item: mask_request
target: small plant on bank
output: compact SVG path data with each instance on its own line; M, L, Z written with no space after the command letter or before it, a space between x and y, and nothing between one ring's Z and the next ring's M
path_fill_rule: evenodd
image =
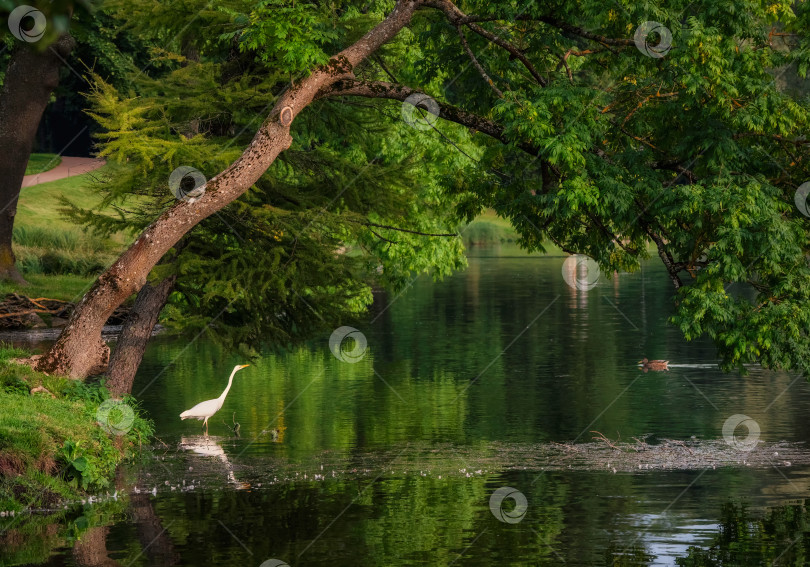
M99 407L111 398L103 383L89 384L61 377L38 373L25 366L12 363L10 359L30 354L16 349L0 348L0 406L4 410L0 415L0 503L8 510L19 510L30 507L53 508L61 502L80 498L86 493L101 490L109 486L119 463L135 455L135 450L153 434L153 423L143 417L139 406L130 396L115 403L131 417L126 428L111 431L98 422ZM48 393L29 393L38 386L42 386ZM108 417L113 422L113 410Z

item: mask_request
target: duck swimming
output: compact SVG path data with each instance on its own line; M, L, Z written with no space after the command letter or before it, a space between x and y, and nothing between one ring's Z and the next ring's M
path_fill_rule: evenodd
M645 372L651 371L669 371L668 364L669 360L648 360L645 356L638 364L641 369Z

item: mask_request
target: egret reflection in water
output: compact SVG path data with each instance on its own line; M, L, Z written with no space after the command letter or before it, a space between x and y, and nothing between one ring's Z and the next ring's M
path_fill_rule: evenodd
M216 438L205 435L204 436L182 437L180 444L181 449L206 457L215 457L224 464L228 480L237 490L250 488L250 484L239 481L235 476L233 466L222 447L216 440Z

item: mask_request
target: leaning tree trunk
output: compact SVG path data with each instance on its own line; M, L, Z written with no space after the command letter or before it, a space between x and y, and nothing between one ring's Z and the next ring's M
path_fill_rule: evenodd
M147 557L149 566L170 566L177 565L181 559L168 532L161 519L156 512L148 494L130 494L130 512L137 531L138 538Z
M73 560L78 567L121 567L121 563L109 557L109 552L107 549L107 538L110 528L106 526L96 526L89 529L83 533L73 546Z
M12 250L12 233L18 198L27 165L41 118L53 91L58 85L62 61L68 57L74 45L74 40L69 34L62 34L57 41L43 51L37 51L34 45L26 44L16 49L11 57L0 93L0 179L0 279L9 279L20 284L27 284L15 266L15 257Z
M163 280L156 287L147 282L139 292L133 307L124 325L116 347L111 355L107 374L108 378L106 385L111 394L116 397L131 393L134 378L159 315L167 301L176 281L176 275L172 275Z
M38 362L36 368L41 371L65 374L79 378L87 376L92 369L102 367L109 359L109 349L101 338L102 327L113 310L144 285L148 274L160 259L195 225L241 196L263 175L279 154L291 145L290 126L297 115L314 100L319 91L342 79L353 78L353 69L408 24L423 0L400 0L388 16L359 40L283 93L243 154L228 168L211 179L205 186L206 193L194 202L180 200L150 225L141 235L97 281L75 308L58 340Z

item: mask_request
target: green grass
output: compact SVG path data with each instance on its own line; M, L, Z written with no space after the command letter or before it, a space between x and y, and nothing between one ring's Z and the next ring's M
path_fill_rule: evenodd
M35 226L18 225L14 227L13 239L18 269L26 275L36 274L89 276L101 272L117 258L120 246L109 239L102 238L76 229L58 229Z
M77 276L87 278L98 274L113 262L131 238L121 233L107 239L85 231L63 216L60 198L65 197L77 206L87 209L97 209L101 199L94 187L97 179L105 174L104 167L89 174L81 175L24 188L20 193L13 238L18 268L30 282L36 275ZM78 289L72 285L68 299L73 299ZM30 295L34 292L27 289L14 289ZM62 293L48 297L63 298L68 294ZM66 283L65 279L57 283Z
M15 224L21 226L34 226L75 230L78 227L63 217L60 210L62 206L58 197L65 197L78 206L89 209L97 208L101 198L94 189L95 179L102 177L107 165L90 173L66 178L23 188L20 193Z
M107 432L96 422L99 405L110 396L102 386L35 372L27 366L14 363L9 359L31 354L17 349L0 347L0 434L0 510L20 510L30 507L54 507L66 500L74 500L89 492L97 492L110 486L117 465L132 454L135 448L152 434L152 423L141 416L136 403L129 397L124 400L135 411L135 419L127 433L119 436ZM43 386L56 397L43 393L29 394L35 386Z
M63 275L24 274L30 285L25 287L21 287L13 283L0 281L0 298L10 293L21 293L33 298L44 297L66 301L77 302L95 280L95 276L82 276L73 274Z
M26 167L25 175L39 174L57 167L61 162L61 157L54 154L40 153L32 153Z
M475 246L497 246L505 244L516 244L519 237L518 233L511 225L509 221L500 217L492 210L487 210L482 214L462 229L462 237L467 248ZM545 251L545 255L556 256L565 256L568 255L551 242L543 244Z
M512 227L508 221L499 217L492 210L488 210L478 217L462 229L462 237L466 246L490 246L504 243L515 242L518 238L518 234Z

